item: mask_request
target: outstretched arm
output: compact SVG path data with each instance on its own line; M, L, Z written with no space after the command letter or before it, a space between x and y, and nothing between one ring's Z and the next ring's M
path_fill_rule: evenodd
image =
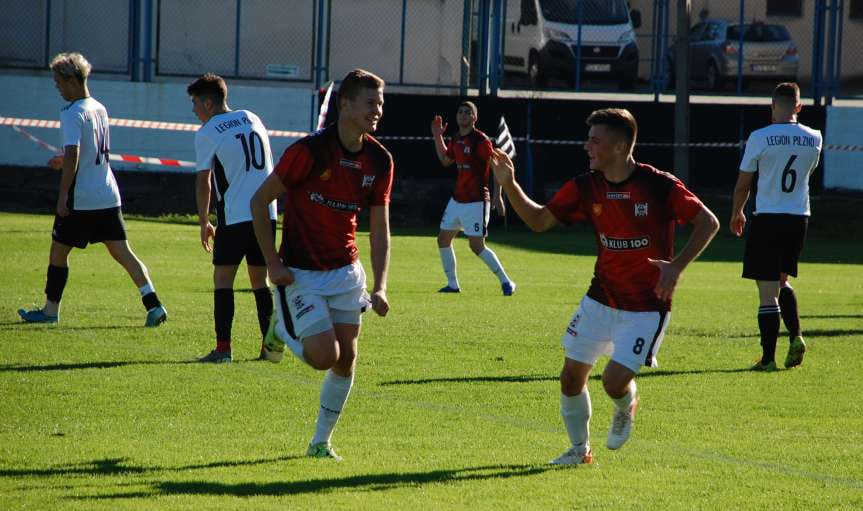
M500 149L496 149L491 156L491 161L495 179L506 194L512 207L525 223L533 230L538 232L545 231L556 225L558 220L547 207L540 205L529 198L515 180L514 173L514 166L507 154Z
M649 262L660 269L660 277L655 289L656 296L663 301L671 298L681 274L686 267L699 256L713 238L719 228L719 222L713 213L705 205L692 221L694 228L684 248L670 261L648 259Z
M431 125L431 129L437 155L440 161L443 166L450 166L454 161L453 159L448 157L446 153L447 149L442 136L449 124L444 123L441 116L435 116L432 121Z

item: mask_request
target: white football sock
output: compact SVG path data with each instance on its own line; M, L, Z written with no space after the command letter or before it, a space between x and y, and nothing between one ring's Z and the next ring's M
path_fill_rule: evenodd
M495 253L490 248L486 247L478 256L483 260L488 267L499 279L502 284L510 281Z
M151 282L149 280L147 283L140 287L139 288L139 292L142 297L147 295L147 294L155 292L155 290Z
M589 443L589 423L592 413L592 409L590 395L586 386L579 395L573 396L568 396L561 393L561 414L569 437L573 447L585 446L585 453Z
M637 388L635 380L631 380L626 394L620 398L611 398L618 410L628 410L632 403L635 398L637 392Z
M456 270L456 259L454 251L451 245L450 246L439 248L440 256L443 267L443 269L448 281L448 286L454 289L459 289L459 285Z
M320 402L320 409L316 424L316 429L312 441L312 445L323 442L329 444L332 434L341 412L348 398L352 385L354 377L343 377L336 374L331 370L327 370L321 389Z
M45 305L42 309L43 313L50 316L57 316L59 312L59 307L60 303L51 301L46 299Z

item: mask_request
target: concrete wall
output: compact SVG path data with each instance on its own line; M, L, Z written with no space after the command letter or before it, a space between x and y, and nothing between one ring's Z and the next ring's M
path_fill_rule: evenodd
M92 96L104 104L111 118L118 118L191 123L199 123L192 111L190 100L185 90L187 83L137 83L124 81L90 80L89 86ZM258 114L269 130L309 131L313 94L309 89L291 88L280 84L266 87L231 84L229 79L229 106L235 109L248 109ZM67 104L57 93L51 76L0 75L0 116L21 118L59 120L59 110ZM127 154L194 161L194 131L167 131L113 126L111 130L111 152L115 154ZM0 126L0 165L42 166L52 154L5 126ZM27 131L53 145L61 146L60 129L34 128L27 127ZM274 156L277 159L293 139L275 137L270 141ZM139 168L132 164L116 164L112 163L113 167L122 169Z

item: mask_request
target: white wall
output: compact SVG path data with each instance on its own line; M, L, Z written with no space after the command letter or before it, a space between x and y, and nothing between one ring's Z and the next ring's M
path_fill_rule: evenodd
M189 123L199 123L192 111L185 83L140 83L92 79L89 84L91 95L104 104L110 118L119 118ZM267 87L232 85L229 80L229 107L236 109L248 109L258 114L269 130L309 131L313 93L310 89L290 88L280 84ZM0 75L0 117L59 120L59 110L67 104L56 91L52 78L48 76ZM169 131L111 126L111 152L115 154L127 154L194 161L194 132ZM7 126L0 126L0 165L16 165L35 166L44 165L51 156L49 152L25 138ZM53 145L60 146L60 129L26 127L27 131ZM293 139L271 138L273 154L276 160ZM113 164L114 168L139 168L134 165Z
M824 188L838 188L852 190L863 190L863 151L846 151L824 150ZM827 123L825 137L825 144L842 145L854 145L863 147L863 132L859 129L863 124L863 108L837 107L829 106L827 110Z

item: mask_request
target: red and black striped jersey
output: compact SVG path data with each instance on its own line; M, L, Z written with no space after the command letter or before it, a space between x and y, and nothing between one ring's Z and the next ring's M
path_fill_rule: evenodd
M446 155L455 161L457 169L457 180L453 195L454 200L461 203L477 202L490 200L488 185L490 172L489 159L493 151L493 147L489 138L481 131L474 129L465 136L455 135L447 147Z
M393 177L393 159L389 152L374 137L365 134L362 151L352 153L345 149L339 141L337 127L333 125L303 138L286 149L274 170L287 190L284 199L283 235L279 254L287 266L312 270L330 270L353 263L359 257L355 239L358 212L369 206L383 206L389 203Z
M659 269L648 263L648 259L672 260L674 250L674 223L690 223L704 207L701 201L676 177L647 165L638 163L632 175L622 183L610 183L601 172L589 172L571 179L557 192L547 206L553 215L561 222L567 224L583 220L593 224L598 250L598 255L593 278L587 295L601 303L613 308L630 311L669 311L672 301L662 301L655 296L654 289L658 281Z

